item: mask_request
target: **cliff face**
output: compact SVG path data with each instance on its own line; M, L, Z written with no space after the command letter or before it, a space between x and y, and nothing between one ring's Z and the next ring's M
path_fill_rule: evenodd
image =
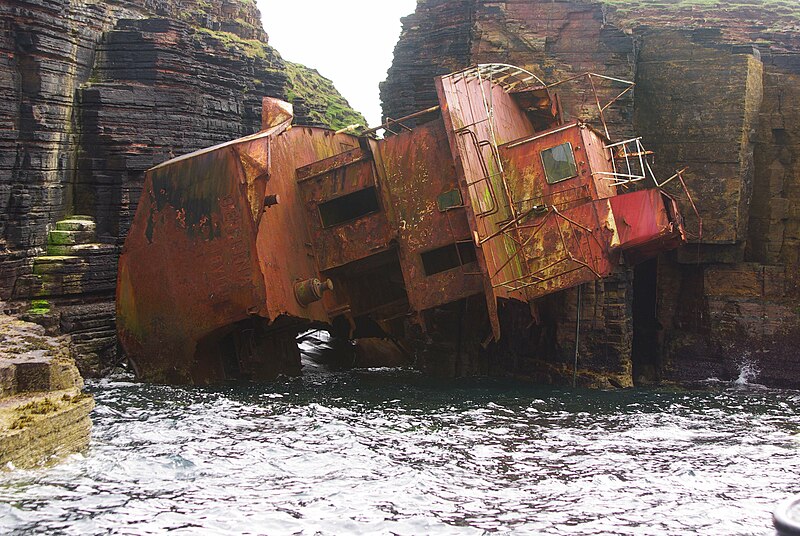
M709 3L691 0L658 4L625 1L587 2L563 0L422 0L414 14L406 18L393 65L381 89L385 115L397 118L434 103L433 76L474 63L500 62L521 65L551 83L585 71L636 81L636 92L616 102L606 114L612 136L621 140L636 132L656 154L656 172L665 179L680 167L689 166L686 182L703 220L703 236L678 252L583 289L581 364L620 381L736 377L742 361L753 361L762 369L761 380L775 384L800 384L800 360L792 350L800 340L798 265L800 228L798 154L798 77L800 73L800 9L783 1ZM533 362L511 367L516 374L536 374L536 367L559 367L570 361L574 344L577 291L568 291L539 303L540 321L533 338L538 341ZM564 86L560 92L567 116L589 118L594 101L587 86ZM700 224L685 196L671 186L668 190L680 198L689 229L697 233ZM598 87L601 98L614 97L614 87Z
M476 0L430 0L420 2L415 13L404 19L403 31L395 50L395 59L380 90L385 115L396 118L436 104L436 95L432 80L435 76L454 71L474 63L508 63L528 69L545 80L559 80L594 69L607 75L632 80L634 73L634 39L620 29L604 24L604 14L600 6L568 2L542 2L523 0L510 0L503 2L487 2ZM563 96L567 110L577 116L585 116L595 100L588 86L576 84ZM608 117L609 123L625 128L630 122L631 97L625 97ZM600 92L613 98L613 88L600 87Z
M454 0L418 2L415 13L403 19L403 30L394 52L395 59L389 71L389 78L380 85L380 96L383 103L384 117L397 118L437 105L438 101L433 83L433 77L452 72L470 64L476 0Z
M168 19L122 19L106 34L97 49L91 80L77 91L79 114L76 124L79 138L78 172L73 185L75 212L94 214L99 235L124 239L138 199L142 175L145 170L172 157L253 133L260 127L262 96L284 97L287 81L284 63L275 51L259 44L236 46L237 41L227 41L226 35L204 29L196 29Z
M268 44L254 0L119 0L113 1L23 0L0 4L0 299L28 300L33 297L45 298L63 305L52 312L54 327L73 334L73 340L102 341L89 344L89 354L113 354L113 300L117 254L137 205L144 170L175 156L255 132L260 128L261 100L265 95L287 99L299 95L297 122L339 127L342 121L364 122L325 79L308 69L301 79L290 75L304 67L289 65ZM61 219L75 213L87 216L76 223Z

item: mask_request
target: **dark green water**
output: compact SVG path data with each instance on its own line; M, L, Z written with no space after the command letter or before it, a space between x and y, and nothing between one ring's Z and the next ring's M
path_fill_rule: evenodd
M436 382L405 371L379 370L335 373L318 372L297 380L263 386L210 390L139 385L119 379L90 384L98 402L91 450L51 469L0 474L0 533L23 534L460 534L771 534L771 512L777 502L800 490L800 393L746 385L713 383L704 391L646 391L599 392L539 388L495 381Z

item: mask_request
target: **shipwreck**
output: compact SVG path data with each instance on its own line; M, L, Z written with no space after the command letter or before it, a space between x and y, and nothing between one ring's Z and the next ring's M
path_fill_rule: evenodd
M489 63L436 78L439 105L381 125L390 134L379 140L374 130L358 133L292 125L291 105L272 99L264 99L262 132L165 162L147 172L139 206L120 259L117 302L119 340L140 379L176 383L208 383L229 379L265 379L301 371L296 334L312 326L323 326L341 338L359 341L390 340L393 350L412 356L420 367L436 372L452 354L490 355L515 329L501 312L510 302L536 320L536 301L543 296L609 276L621 262L635 264L685 243L686 235L677 201L661 188L667 181L684 182L680 172L660 183L654 176L640 138L612 142L602 114L611 103L596 102L600 128L578 120L565 122L556 90L525 69ZM620 84L622 96L633 87L629 82L587 73L586 78Z

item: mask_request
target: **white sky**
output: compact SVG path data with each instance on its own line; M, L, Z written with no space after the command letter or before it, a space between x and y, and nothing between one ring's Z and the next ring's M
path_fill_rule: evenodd
M386 72L392 61L394 47L401 31L400 18L413 12L416 6L416 0L257 0L270 43L286 59L316 69L324 76L332 80L338 90L348 101L352 107L364 114L371 126L380 124L381 114L378 84L386 78Z

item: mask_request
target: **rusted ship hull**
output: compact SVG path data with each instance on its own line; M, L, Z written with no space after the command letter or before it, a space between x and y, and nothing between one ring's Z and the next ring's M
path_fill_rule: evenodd
M168 162L148 171L138 210L120 260L117 307L120 341L141 379L175 383L206 383L229 379L266 379L300 371L295 335L303 326L326 325L343 338L386 336L407 352L425 352L447 329L434 312L469 307L475 324L468 338L475 353L502 334L498 303L509 300L532 306L542 296L610 275L622 257L635 263L682 244L685 238L676 204L657 188L617 195L617 186L622 183L608 139L581 122L562 123L556 99L541 85L492 78L497 68L460 72L437 79L441 107L414 115L419 124L383 139L292 125L286 104L265 99L263 132Z
M119 338L139 377L156 382L183 383L206 383L228 378L262 379L299 372L299 356L295 342L298 324L329 319L320 303L303 306L297 302L292 283L318 273L306 237L303 207L296 190L282 187L291 185L270 181L270 195L278 197L280 210L265 209L266 185L272 175L288 172L338 152L357 138L320 129L298 128L287 131L288 122L258 135L157 167L147 173L140 203L120 260L117 299Z

